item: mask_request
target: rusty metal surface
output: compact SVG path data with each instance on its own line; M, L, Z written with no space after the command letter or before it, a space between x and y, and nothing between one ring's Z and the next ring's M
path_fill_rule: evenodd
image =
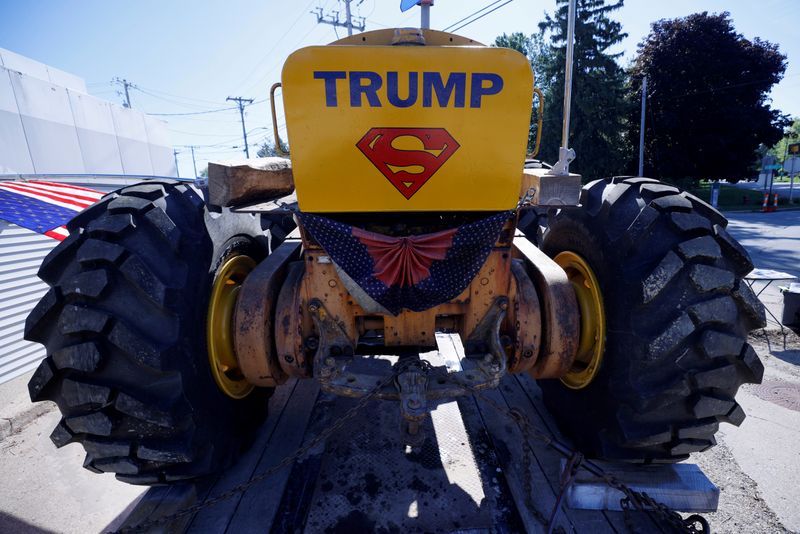
M295 378L306 378L310 376L310 362L306 362L306 344L310 345L308 349L313 352L317 348L313 344L313 337L303 338L303 326L304 322L310 321L302 301L300 287L304 272L304 261L297 261L289 265L286 279L279 293L275 315L275 339L278 361L284 373Z
M301 296L305 304L317 298L341 326L351 340L356 341L365 333L363 318L383 320L383 339L386 346L414 346L435 347L435 333L438 327L449 324L465 338L473 332L497 297L509 295L511 280L510 266L511 260L511 243L515 221L510 218L485 263L466 289L452 301L421 312L404 311L395 316L370 307L362 308L362 300L347 290L354 284L343 281L327 253L300 227L304 245L305 271L302 281ZM304 337L315 335L311 321L304 321L301 326Z
M780 406L791 410L800 412L800 384L792 383L779 380L764 380L761 384L753 387L751 392L761 399L766 400Z
M512 260L511 270L513 279L511 299L514 305L509 308L509 320L516 333L513 349L510 353L508 366L510 374L529 371L538 359L541 346L542 324L542 318L538 295L534 286L521 260Z
M580 336L580 315L574 291L563 269L524 237L518 236L514 238L515 254L525 261L525 267L535 285L543 305L543 321L544 325L540 355L530 372L536 378L557 378L563 376L571 367L574 361Z
M274 317L280 286L286 276L287 265L298 258L300 253L300 240L287 240L262 262L247 276L239 292L234 315L234 344L236 356L240 369L249 383L263 387L273 387L286 381L287 375L282 371L276 355L272 319Z

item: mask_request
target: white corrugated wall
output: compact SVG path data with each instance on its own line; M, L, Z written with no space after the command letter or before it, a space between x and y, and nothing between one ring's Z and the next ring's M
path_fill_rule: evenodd
M34 369L45 355L44 348L39 344L29 342L23 339L26 318L48 287L36 276L39 266L44 258L59 242L53 239L7 222L0 220L0 384ZM38 175L34 176L17 176L18 179L38 179L87 187L100 191L109 192L153 177L131 176L47 176Z
M7 222L0 220L0 384L34 368L45 355L43 346L23 340L25 321L28 314L48 288L36 275L42 260L58 242L53 239Z

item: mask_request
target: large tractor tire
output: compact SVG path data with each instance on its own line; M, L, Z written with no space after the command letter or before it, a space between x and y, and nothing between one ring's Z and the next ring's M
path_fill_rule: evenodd
M58 447L80 441L86 450L85 468L97 472L114 472L119 480L137 484L157 484L202 476L226 468L241 451L266 416L270 389L252 389L239 382L234 395L224 393L212 373L206 337L210 292L220 268L235 256L246 256L257 262L286 234L285 220L275 236L270 235L271 218L207 210L201 192L191 186L168 182L146 182L112 193L76 216L68 225L71 234L44 259L38 275L51 287L26 320L26 338L44 344L48 353L28 385L32 401L53 400L64 415L50 437Z
M583 312L582 323L596 329L604 322L605 337L599 334L564 380L540 380L544 401L564 432L588 455L599 458L649 463L679 461L716 444L714 436L721 421L739 425L745 414L734 398L741 383L760 383L764 368L746 338L750 330L764 325L764 309L742 278L754 267L745 251L726 231L727 220L712 207L692 195L648 178L617 178L592 182L583 188L580 207L562 209L549 221L541 248L568 270ZM599 287L599 302L591 302L593 284ZM595 277L580 276L580 271L590 271Z

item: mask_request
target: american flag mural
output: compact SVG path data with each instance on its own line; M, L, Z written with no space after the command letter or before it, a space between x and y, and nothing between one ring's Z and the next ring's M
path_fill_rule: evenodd
M403 308L415 311L422 311L455 298L467 287L483 265L500 235L504 224L511 215L510 211L495 214L452 229L425 235L398 237L369 232L319 215L297 212L304 227L338 266L360 286L374 300L396 316Z
M80 211L99 200L105 193L82 187L43 181L31 180L33 181L0 181L0 219L4 220L60 241L69 236L65 224Z

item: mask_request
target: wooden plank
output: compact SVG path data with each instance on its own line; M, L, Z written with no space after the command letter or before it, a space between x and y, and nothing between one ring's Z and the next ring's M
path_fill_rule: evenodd
M546 527L545 523L556 501L556 494L547 478L539 457L541 447L536 444L532 446L533 451L526 448L521 431L513 420L494 409L488 402L496 403L504 409L508 407L502 394L497 389L482 393L488 401L477 397L473 400L488 431L500 459L501 467L506 476L518 509L523 518L527 532L532 533L544 532ZM568 516L560 514L556 524L569 531L576 531L575 527ZM501 389L508 378L501 381Z
M519 374L512 377L517 384L519 389L511 391L516 395L508 395L516 398L524 413L528 414L530 421L564 443L570 444L559 431L555 422L545 407L541 391L533 378L526 374ZM649 532L658 529L644 512L632 511L628 515L628 522L641 532ZM623 512L609 511L601 512L615 532L625 532L629 531ZM547 462L549 479L558 487L558 481L560 477L560 455L551 450ZM519 397L518 392L524 393L524 397Z
M208 181L209 203L216 206L239 206L245 204L274 199L292 193L294 186L291 162L288 158L268 157L239 160L208 162Z
M263 454L254 473L254 477L266 471L299 448L303 441L307 425L319 392L319 384L313 380L300 380L275 430L274 436L263 450ZM287 466L267 478L256 483L243 494L227 528L226 532L236 533L268 530L277 511L291 468Z
M237 462L218 479L208 493L208 498L214 498L236 486L249 480L254 476L258 465L262 459L265 449L274 435L276 429L284 418L284 413L288 404L295 401L294 396L297 386L297 380L291 380L276 389L269 401L269 417L260 430L253 444ZM206 509L197 514L189 526L189 530L193 532L214 533L224 533L232 516L242 496L238 495Z

